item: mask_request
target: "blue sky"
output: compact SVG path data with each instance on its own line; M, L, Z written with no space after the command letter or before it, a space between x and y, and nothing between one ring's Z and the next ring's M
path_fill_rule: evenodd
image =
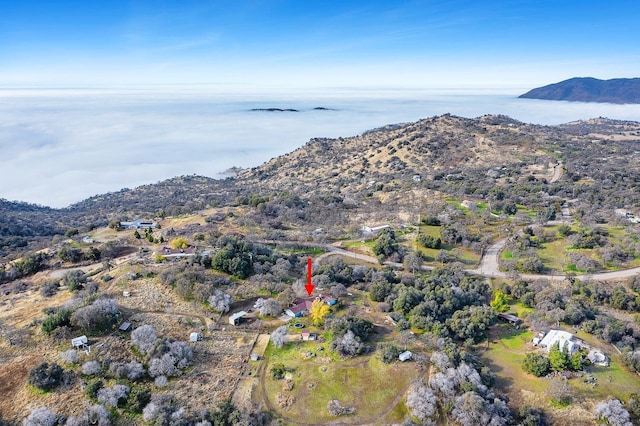
M0 87L34 86L157 84L217 84L276 87L370 86L381 87L531 87L578 76L605 78L640 76L640 33L640 3L636 0L589 1L559 0L535 0L329 1L298 0L244 1L12 1L0 1Z

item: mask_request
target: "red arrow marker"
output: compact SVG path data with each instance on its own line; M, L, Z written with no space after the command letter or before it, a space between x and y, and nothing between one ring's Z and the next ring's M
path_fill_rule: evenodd
M309 296L311 296L312 292L315 287L312 283L312 259L308 257L307 268L307 284L305 285L305 289L306 289Z

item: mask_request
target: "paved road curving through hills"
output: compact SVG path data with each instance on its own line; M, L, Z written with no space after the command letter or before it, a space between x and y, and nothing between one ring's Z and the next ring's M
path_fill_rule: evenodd
M327 252L317 257L314 261L315 266L324 259L330 256L339 255L363 261L368 263L379 264L377 257L356 253L328 244L308 242L300 242L281 240L261 240L256 242L265 244L315 248L320 248L326 250ZM481 275L487 277L506 278L508 274L499 270L499 257L506 244L507 239L502 239L490 246L485 252L482 257L478 268L465 270L466 273L473 275ZM640 267L623 270L580 275L576 275L575 278L581 280L589 280L602 281L628 278L640 274ZM561 281L566 279L566 275L562 274L558 275L536 274L518 274L521 278L529 280L546 279L554 281ZM570 215L563 205L563 210L562 221L550 221L549 224L560 223L570 220ZM405 267L400 263L386 261L383 264L396 269L402 269ZM424 271L432 271L434 267L424 265L420 268Z

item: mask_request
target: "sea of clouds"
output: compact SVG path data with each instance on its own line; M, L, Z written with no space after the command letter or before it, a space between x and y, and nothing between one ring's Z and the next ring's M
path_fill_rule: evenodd
M83 89L0 89L0 198L30 202L55 207L64 207L93 195L154 182L179 175L197 174L218 178L231 166L252 167L300 147L313 137L349 137L386 124L412 121L445 113L474 118L486 114L504 114L525 122L541 124L558 124L575 120L602 117L640 121L640 105L622 105L529 100L516 98L527 89L506 92L497 90L369 90L339 89L284 91L273 89L252 90L223 87L164 87L156 88ZM294 108L300 112L250 111L257 108Z

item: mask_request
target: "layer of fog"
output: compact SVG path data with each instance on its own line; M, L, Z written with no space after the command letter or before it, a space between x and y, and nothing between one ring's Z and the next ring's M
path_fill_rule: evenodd
M252 167L299 147L314 137L347 137L391 123L406 122L446 113L467 117L475 117L486 114L504 114L525 122L544 124L555 124L601 116L619 119L640 120L640 105L625 105L555 102L518 99L515 93L500 94L489 91L463 92L451 90L430 91L336 90L283 93L276 91L238 91L218 88L158 90L147 89L91 90L69 89L47 90L0 90L0 198L24 201L56 207L63 207L93 195L154 182L179 175L198 174L217 178L231 166ZM296 109L300 112L266 112L249 110L270 107ZM318 106L331 110L314 110Z

